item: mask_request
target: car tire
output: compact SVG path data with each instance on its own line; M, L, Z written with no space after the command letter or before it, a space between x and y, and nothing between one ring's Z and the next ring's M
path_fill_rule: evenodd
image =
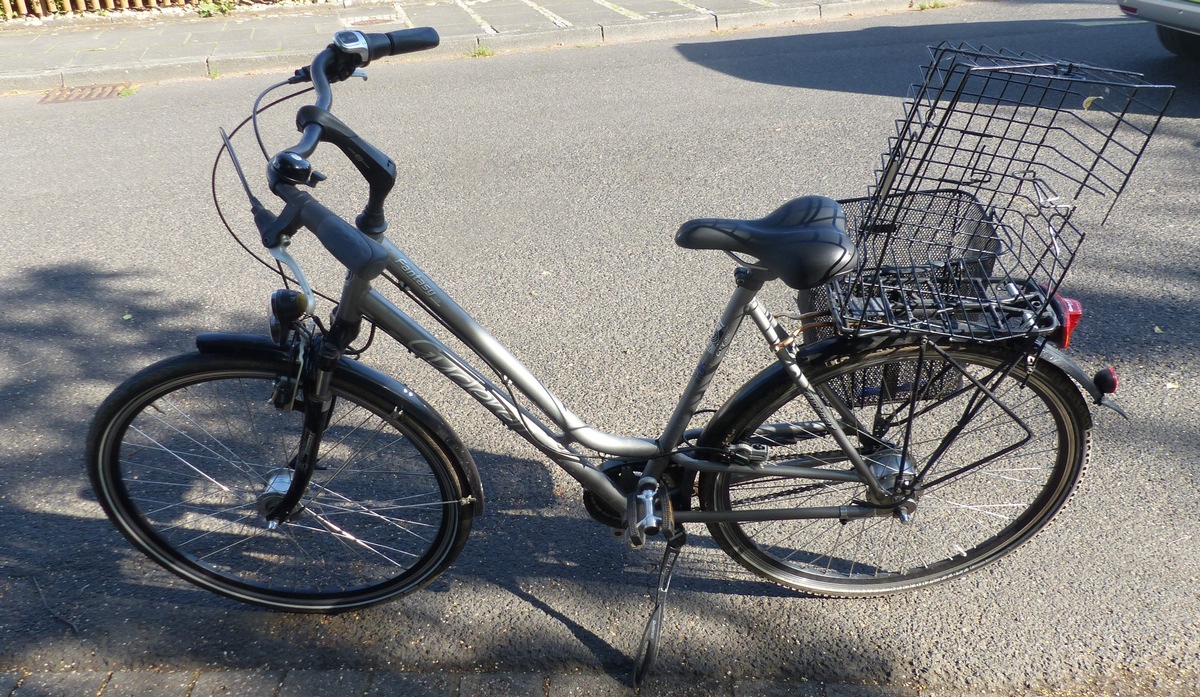
M1158 25L1156 27L1159 39L1163 46L1176 55L1194 60L1200 60L1200 35L1194 34Z

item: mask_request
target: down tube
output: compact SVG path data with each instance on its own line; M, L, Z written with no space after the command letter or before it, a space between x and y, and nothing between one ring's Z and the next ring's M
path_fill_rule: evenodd
M361 306L362 312L382 330L440 372L479 402L509 428L523 437L549 457L586 489L594 493L617 510L623 509L627 500L605 475L556 439L535 416L524 411L435 337L430 334L378 292L372 289L362 297Z
M658 443L652 440L618 435L599 431L587 425L535 378L529 370L506 349L412 261L390 241L384 241L391 258L388 267L424 305L429 312L445 323L454 335L507 379L529 399L575 442L605 454L621 457L652 457L661 454Z

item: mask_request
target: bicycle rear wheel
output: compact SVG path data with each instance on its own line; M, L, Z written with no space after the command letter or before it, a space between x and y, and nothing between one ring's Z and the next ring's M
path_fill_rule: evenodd
M929 350L921 360L918 346L884 348L806 368L809 380L875 436L899 449L908 441L905 471L920 476L916 510L907 524L892 516L851 520L817 519L709 524L711 533L722 549L749 570L775 583L813 594L837 597L880 596L946 580L978 568L1007 554L1039 531L1065 505L1086 465L1090 447L1091 416L1077 388L1057 368L1038 362L1028 374L1022 365L1009 377L1001 377L1015 356L1001 350L962 344L946 345L949 361ZM771 462L820 453L836 460L827 467L844 470L850 467L787 376L780 370L774 380L765 381L722 410L702 442L717 447L745 440L769 446ZM850 505L869 498L862 484L790 478L706 473L700 479L700 504L705 511ZM989 386L991 397L980 391L973 381Z
M173 573L208 590L255 605L298 612L336 612L373 605L419 589L445 570L466 542L472 517L463 472L448 446L384 392L335 372L332 414L301 512L271 530L263 513L290 481L289 464L298 451L303 416L301 410L275 407L271 396L288 362L281 359L195 354L168 360L145 369L116 390L100 408L88 438L87 463L92 486L109 518L137 548Z

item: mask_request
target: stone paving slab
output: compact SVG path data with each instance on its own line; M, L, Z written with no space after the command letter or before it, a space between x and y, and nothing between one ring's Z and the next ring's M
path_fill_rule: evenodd
M458 694L459 680L456 676L438 675L424 675L393 673L378 673L373 675L373 679L365 697L393 697L400 695L411 697L440 697Z
M659 18L652 22L646 21L630 21L616 22L603 27L604 42L639 41L660 38L666 35L682 36L700 34L717 30L717 19L716 15L695 14L686 16Z
M187 697L251 697L275 695L283 682L284 673L268 671L242 671L221 671L201 672Z
M12 697L72 697L80 695L98 695L107 683L110 676L106 673L82 672L84 673L35 673L21 680L12 692Z
M445 3L405 7L406 12L413 26L432 26L438 29L439 33L445 37L476 35L483 32L480 24L454 4L443 4Z
M315 695L362 695L366 692L371 674L359 671L331 671L297 670L286 674L279 689L278 697L311 697Z
M196 677L194 672L142 672L120 671L113 674L103 689L104 697L172 697L188 694Z
M615 7L593 2L584 3L577 0L540 0L538 4L570 22L576 27L591 26L599 26L629 18L618 11Z

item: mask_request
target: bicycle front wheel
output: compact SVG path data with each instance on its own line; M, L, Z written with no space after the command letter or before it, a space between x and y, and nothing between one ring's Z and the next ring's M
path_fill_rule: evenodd
M173 573L208 590L255 605L298 612L336 612L373 605L419 589L443 571L465 545L471 521L462 468L444 442L381 391L336 373L332 382L333 408L312 479L298 511L287 520L269 528L264 513L290 482L290 464L298 453L303 417L301 410L276 407L272 396L288 362L271 358L194 354L152 365L118 388L100 408L89 435L87 461L93 488L109 518L138 549Z
M709 524L710 532L721 547L748 570L781 585L825 597L864 597L884 595L954 578L1002 557L1037 533L1065 505L1086 465L1090 447L1091 416L1078 390L1060 370L1040 362L1027 372L1024 364L1006 376L1014 355L996 349L954 343L945 347L949 360L915 346L879 349L805 368L811 383L842 411L847 423L857 422L878 441L862 438L864 457L885 441L902 454L874 460L918 479L917 506L908 523L892 516L850 520L815 519ZM744 441L768 446L771 462L819 454L834 469L847 470L848 464L784 372L747 394L703 440L716 447ZM707 511L838 506L869 500L865 486L856 483L705 472L700 479L700 506Z

